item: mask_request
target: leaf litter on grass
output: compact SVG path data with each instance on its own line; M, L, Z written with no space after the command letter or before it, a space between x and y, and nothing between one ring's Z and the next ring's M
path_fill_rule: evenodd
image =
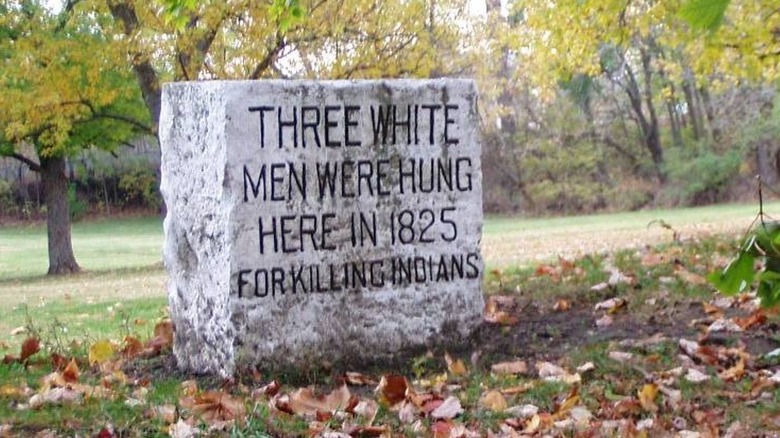
M85 357L48 357L30 346L4 366L17 369L16 385L2 385L0 399L17 412L75 407L87 409L98 399L138 411L136 423L87 425L65 422L49 426L57 433L108 436L141 436L151 429L172 436L189 437L204 433L225 434L246 430L281 436L395 436L402 434L449 437L480 436L721 436L742 436L780 429L780 361L769 354L779 348L771 333L777 331L777 315L756 308L753 294L732 299L690 292L704 288L696 276L715 265L714 258L695 257L688 248L674 246L668 249L647 248L599 260L562 260L546 265L515 285L501 272L503 290L519 291L487 296L485 324L473 335L471 347L460 351L432 351L427 369L412 373L408 366L395 366L388 370L347 369L304 386L287 384L283 377L253 370L226 382L205 379L181 381L167 396L154 395L164 379L178 375L159 364L169 362L174 327L169 322L158 325L147 342L127 335L121 342L99 339L86 344ZM23 435L30 430L23 417L15 414L0 424L3 435ZM50 368L37 382L22 378L27 373ZM607 315L613 321L606 327L597 323Z

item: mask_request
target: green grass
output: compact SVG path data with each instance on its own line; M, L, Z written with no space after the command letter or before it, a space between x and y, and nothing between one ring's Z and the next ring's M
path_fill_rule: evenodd
M669 210L652 210L599 215L522 219L514 217L487 216L484 224L482 247L484 257L489 267L504 267L522 265L559 256L571 258L593 253L610 252L629 247L638 247L650 244L654 245L673 241L673 233L653 221L663 220L681 234L683 238L718 233L740 234L746 231L757 215L758 204L731 204ZM763 210L769 213L780 212L780 202L766 203Z
M13 354L18 354L18 347L29 332L11 336L11 331L18 327L28 327L54 351L66 351L74 340L78 343L89 342L104 338L119 340L126 335L132 335L138 338L145 339L151 336L155 323L164 317L168 301L163 297L156 297L108 302L84 303L76 299L64 300L56 300L34 304L19 304L13 307L0 307L0 340L5 342Z
M89 271L101 271L143 267L162 263L162 219L158 217L138 218L89 221L75 223L72 228L72 235L74 252L82 268ZM0 228L0 281L33 277L45 274L48 267L47 244L47 233L45 225L40 223L30 226L19 226Z

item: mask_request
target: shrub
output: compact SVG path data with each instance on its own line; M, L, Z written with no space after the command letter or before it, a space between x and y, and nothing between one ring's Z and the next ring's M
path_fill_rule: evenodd
M144 166L136 166L121 175L119 181L119 189L125 193L125 199L127 203L152 208L159 208L161 205L161 200L158 188L158 179L156 173L148 167Z
M722 154L718 154L705 146L700 145L692 148L677 148L669 150L667 157L665 169L669 180L669 187L666 194L674 204L691 205L701 205L717 202L725 192L730 182L738 175L742 159L738 151L732 150Z

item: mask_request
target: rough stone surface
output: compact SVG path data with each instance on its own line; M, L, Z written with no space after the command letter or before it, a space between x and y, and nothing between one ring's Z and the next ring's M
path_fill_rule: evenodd
M162 190L168 211L165 221L165 263L169 273L170 312L176 328L174 352L182 370L230 375L239 363L267 365L310 364L323 360L382 359L406 348L465 338L480 322L484 304L481 292L483 265L479 249L482 228L480 144L475 88L470 80L400 81L261 81L177 83L164 86L160 131L162 151Z

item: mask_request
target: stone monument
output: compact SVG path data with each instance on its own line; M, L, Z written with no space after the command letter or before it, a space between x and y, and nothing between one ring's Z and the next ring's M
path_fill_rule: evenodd
M179 367L192 372L231 375L237 364L283 365L310 364L323 360L380 360L407 348L463 339L481 322L484 303L481 288L483 264L479 248L482 228L480 141L476 89L470 80L309 81L220 81L165 84L159 132L162 150L162 191L167 206L164 257L169 276L169 307L175 330L174 351Z

